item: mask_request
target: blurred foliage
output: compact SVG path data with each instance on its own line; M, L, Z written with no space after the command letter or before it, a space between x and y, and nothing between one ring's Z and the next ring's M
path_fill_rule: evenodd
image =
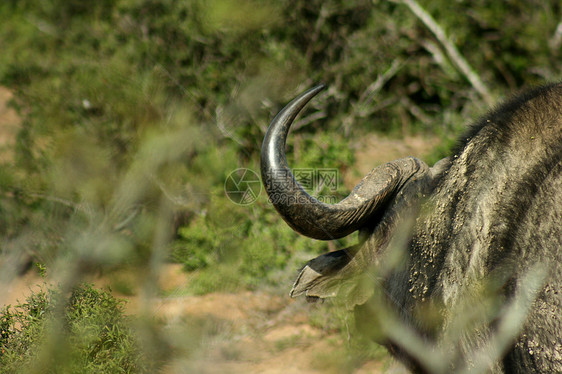
M49 288L35 292L28 297L25 303L6 307L0 313L0 365L3 373L85 373L148 372L148 365L144 363L127 320L123 315L123 304L108 293L94 289L89 285L82 285L72 291L69 298L65 298L59 289Z
M427 160L432 163L445 155L466 124L488 107L448 54L442 44L410 10L398 1L368 0L188 0L184 1L158 0L81 1L75 0L3 0L0 5L0 83L15 93L11 105L17 109L22 121L11 160L0 160L0 257L9 277L31 260L62 276L71 285L91 273L133 264L146 273L146 283L154 282L157 263L174 260L196 275L190 288L195 293L288 283L307 252L318 253L347 244L319 242L300 237L284 224L262 194L254 204L238 207L225 196L224 183L230 172L241 167L259 170L259 149L269 121L292 96L318 82L327 83L328 89L312 102L297 121L288 144L289 163L296 168L333 168L339 171L340 182L337 191L313 191L343 197L346 193L340 178L353 165L355 148L361 138L372 132L399 137L417 133L438 136L441 140ZM560 25L562 8L559 1L423 1L419 3L431 14L496 98L516 89L562 78Z

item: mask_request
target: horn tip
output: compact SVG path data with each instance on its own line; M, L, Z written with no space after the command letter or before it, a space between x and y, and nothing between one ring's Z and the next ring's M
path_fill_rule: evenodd
M318 92L326 88L328 86L324 83L320 82L314 86L313 87L311 90L317 92Z

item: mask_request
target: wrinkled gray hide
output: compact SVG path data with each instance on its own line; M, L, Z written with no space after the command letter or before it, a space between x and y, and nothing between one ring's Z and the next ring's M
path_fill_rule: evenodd
M292 296L304 295L313 299L337 296L354 308L359 329L385 346L414 372L448 372L462 370L501 373L562 373L562 84L553 84L525 92L513 98L481 118L460 141L456 150L431 168L413 157L394 161L374 169L342 202L332 205L323 204L306 193L293 178L285 158L285 141L292 121L307 102L321 90L320 86L303 93L284 108L272 122L262 148L262 180L274 206L293 229L312 238L328 240L359 232L358 245L320 256L304 266L291 291Z

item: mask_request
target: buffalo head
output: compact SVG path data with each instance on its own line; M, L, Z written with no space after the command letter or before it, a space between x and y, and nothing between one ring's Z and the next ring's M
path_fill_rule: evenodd
M451 155L431 167L413 157L396 160L373 169L341 202L332 205L323 203L308 194L295 179L287 164L284 149L290 126L299 112L324 86L312 88L291 101L272 121L262 146L261 165L262 180L272 203L286 222L297 232L315 239L328 240L340 238L359 231L358 243L351 247L322 255L308 262L301 271L291 291L292 296L304 295L312 299L341 296L361 320L374 320L394 326L375 338L412 369L419 372L448 372L461 369L497 372L562 372L562 84L552 84L524 92L485 115L470 128ZM428 318L421 311L428 311L436 318ZM394 312L380 314L380 309Z

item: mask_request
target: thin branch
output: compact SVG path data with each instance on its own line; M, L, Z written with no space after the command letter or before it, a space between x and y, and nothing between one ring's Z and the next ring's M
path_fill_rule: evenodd
M386 70L383 74L379 74L374 82L369 85L361 95L359 99L359 104L361 105L372 100L373 96L375 96L390 79L396 75L403 65L403 62L399 59L394 59L389 69Z
M401 103L411 114L413 116L421 122L426 126L431 126L432 122L431 118L425 114L425 113L419 106L415 105L413 101L410 100L407 96L403 96L400 101Z
M353 104L350 114L343 119L342 123L342 127L346 136L348 135L351 127L356 118L364 118L385 107L389 101L385 100L382 105L379 103L375 105L373 102L373 98L384 86L388 81L393 78L404 65L403 61L399 59L395 59L387 70L383 73L378 75L376 80L369 85L361 94L357 102Z
M481 96L488 105L493 104L492 96L486 86L458 50L453 43L445 33L442 27L434 20L430 14L425 11L415 0L390 0L394 2L399 2L408 6L415 16L419 18L434 35L444 48L446 51L449 57L474 88Z
M149 176L152 182L156 184L156 185L167 199L175 206L183 207L184 208L191 207L193 203L193 199L188 199L190 198L184 196L175 194L167 188L163 181L151 173Z
M34 198L37 198L56 203L72 208L76 211L80 211L89 215L91 214L91 209L88 208L86 204L82 203L77 203L70 200L54 196L47 195L42 193L36 193L30 192L32 193L26 193L26 196Z
M441 68L447 75L451 75L457 77L459 76L457 71L444 54L441 48L433 40L425 39L421 43L424 48L432 55L433 59Z
M559 22L553 35L549 41L548 42L550 48L553 52L559 50L562 44L562 21L560 22Z
M295 122L295 123L292 127L294 131L306 126L320 119L326 118L327 114L323 111L319 111L314 113L313 113Z
M323 3L320 9L319 15L316 21L312 35L310 39L310 42L305 53L306 60L310 62L312 58L312 55L314 51L314 46L315 46L320 34L320 31L326 20L330 14L330 10L327 7L326 3Z
M225 119L224 111L222 107L218 106L216 110L216 125L219 130L224 137L232 140L239 145L243 147L245 146L244 141L233 132L226 128L225 123L226 121L233 122L231 118Z

